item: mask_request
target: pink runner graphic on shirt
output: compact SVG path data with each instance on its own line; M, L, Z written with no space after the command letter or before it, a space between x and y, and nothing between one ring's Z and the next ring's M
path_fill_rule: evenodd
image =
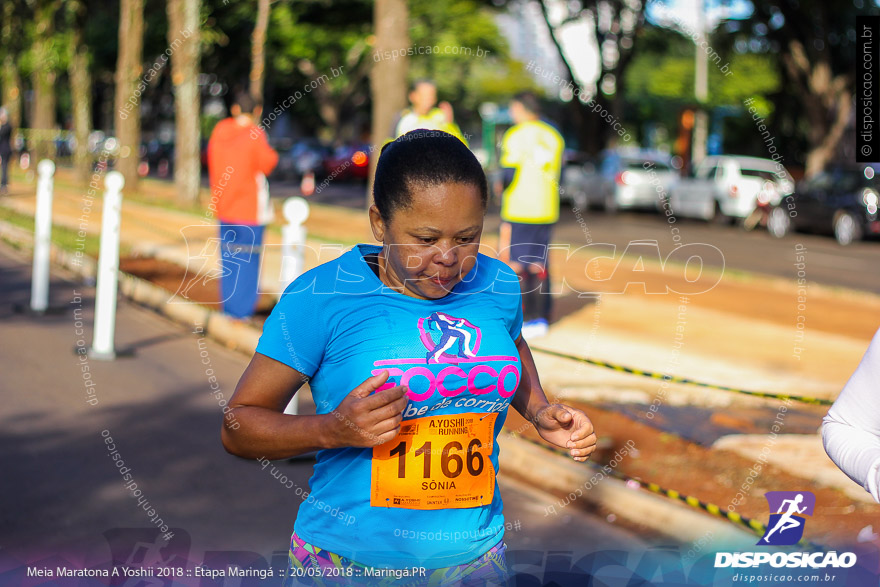
M439 311L435 311L428 318L419 318L418 325L421 341L428 351L425 363L457 363L464 359L476 360L482 337L481 329L465 319L454 317ZM431 330L432 324L440 333L440 342L434 342ZM453 350L457 347L457 352L453 354Z

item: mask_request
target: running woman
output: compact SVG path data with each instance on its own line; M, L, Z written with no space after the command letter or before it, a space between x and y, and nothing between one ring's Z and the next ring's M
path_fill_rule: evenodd
M446 132L417 129L382 148L374 183L374 205L368 210L373 233L382 246L362 244L300 276L288 287L267 321L255 353L230 402L237 428L223 427L221 440L228 452L246 458L280 459L318 450L308 498L300 504L291 539L286 584L293 585L299 576L315 577L316 584L348 584L387 573L389 583L402 576L405 585L482 585L503 583L506 577L503 505L496 478L499 450L496 441L510 405L534 424L541 437L582 463L595 450L596 436L589 418L580 410L547 401L529 347L521 336L521 293L516 275L503 263L478 252L488 199L485 172L464 143ZM286 415L282 410L307 380L317 408L317 415ZM471 335L467 353L452 353L431 323Z

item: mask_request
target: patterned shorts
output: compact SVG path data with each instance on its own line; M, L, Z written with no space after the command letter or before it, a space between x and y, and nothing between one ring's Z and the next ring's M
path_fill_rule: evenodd
M481 556L470 563L438 569L426 569L423 576L408 576L364 577L370 567L309 544L293 533L291 539L288 566L282 587L304 586L327 587L342 585L365 585L380 587L477 587L507 584L507 570L505 560L506 545L500 542Z

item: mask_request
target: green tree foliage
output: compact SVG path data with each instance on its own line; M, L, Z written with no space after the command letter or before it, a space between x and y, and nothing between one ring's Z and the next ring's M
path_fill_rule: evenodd
M302 133L322 133L329 138L357 138L369 127L370 107L369 73L374 62L372 0L317 0L306 2L274 0L267 35L265 100L268 111L324 74L328 76L320 91L306 93L287 108ZM437 47L441 51L410 55L410 79L429 77L437 82L440 99L453 102L458 121L473 128L479 123L477 108L485 101L504 103L517 91L538 88L522 63L514 59L494 20L495 7L475 0L413 0L409 3L412 46ZM250 36L254 27L256 4L255 0L201 0L200 39L202 50L200 83L204 98L211 83L221 88L220 94L228 106L235 90L247 88L250 63ZM117 57L119 1L82 0L87 15L82 38L88 49L89 68L93 81L93 128L113 132L113 100ZM0 59L12 54L26 93L30 88L35 59L33 47L35 0L5 0L9 10L0 11L0 17L13 21L17 46L0 46ZM170 127L174 115L170 78L170 59L142 95L144 141L155 138L160 129ZM49 52L52 66L58 73L56 90L58 122L67 127L71 118L71 103L67 71L69 29L61 10L55 18L55 33L40 52ZM168 48L169 34L165 1L146 3L144 13L143 67L146 72ZM201 133L207 137L216 120L201 120ZM334 68L343 74L333 78Z
M327 136L345 134L349 138L357 138L363 131L364 110L358 112L357 108L366 105L369 96L368 75L371 61L368 41L372 28L372 3L356 0L343 2L326 3L279 3L273 6L267 38L267 86L274 86L272 92L267 91L267 111L273 100L276 105L293 96L297 100L290 108L306 131L315 132L325 128ZM303 97L297 98L297 92L303 92Z
M310 81L324 74L332 76L326 88L341 114L340 124L344 122L365 124L369 94L367 79L371 65L379 58L373 51L372 2L350 0L343 2L294 3L280 2L274 5L269 29L267 53L271 64L266 84L275 84L274 92L266 97L278 102L300 90ZM481 102L505 100L517 91L534 88L534 84L521 63L510 58L506 42L495 23L492 10L473 0L415 0L410 3L410 34L412 45L398 49L409 54L411 80L427 77L437 82L439 98L454 103L457 118L478 121L476 110ZM316 121L325 125L331 122L311 95L293 105L290 110L302 121ZM344 67L344 75L332 78L333 68Z
M472 0L446 0L442 3L431 0L414 0L411 4L411 35L415 47L432 48L432 53L412 55L410 79L431 78L437 83L439 98L448 100L457 106L457 118L478 122L476 111L481 103L489 101L499 103L506 102L515 93L525 90L539 90L533 79L525 70L525 65L511 57L507 41L500 33L494 19L495 10Z
M362 134L368 124L369 85L368 76L376 57L373 50L372 3L365 0L349 0L340 2L277 2L273 4L267 39L266 108L270 110L323 75L328 75L320 90L307 93L287 108L304 132L324 132L327 137L353 138ZM412 45L398 50L410 52L410 79L428 77L436 80L440 99L454 103L457 118L476 123L478 105L485 101L504 101L517 91L535 88L534 83L522 64L510 58L507 45L494 21L492 9L472 0L416 0L410 3L410 33ZM233 86L236 80L245 80L247 75L246 54L241 49L248 46L253 17L252 4L239 0L213 8L206 36L213 41L203 57L203 67ZM343 74L333 78L333 72L342 69Z
M634 58L627 73L627 99L632 102L647 101L668 101L678 106L695 103L694 90L694 45L690 40L675 32L657 27L645 27L644 36L667 40L664 51L662 43L653 42ZM771 95L779 91L781 84L778 68L771 55L747 54L732 54L717 66L711 60L709 64L709 98L707 104L710 108L721 106L739 106L746 98ZM719 66L729 63L730 76L722 73ZM766 108L773 107L768 102Z
M851 161L855 156L853 135L853 95L857 54L858 35L855 29L856 17L860 15L878 15L880 11L876 2L861 0L847 0L832 2L821 0L770 0L754 3L754 12L748 21L741 36L750 35L750 39L740 38L736 42L754 44L777 56L779 67L785 78L788 91L778 97L784 133L802 143L803 147L794 157L805 164L807 176L818 172L833 159Z
M626 101L635 111L639 121L660 123L667 130L667 136L676 136L680 112L684 107L693 106L697 103L694 93L695 66L694 52L697 48L690 38L670 29L647 25L642 31L639 43L640 50L633 59L626 73ZM749 98L762 116L771 121L775 110L775 100L782 87L782 79L775 56L767 53L737 53L723 41L724 32L711 36L709 43L721 56L721 61L717 64L710 58L708 69L709 77L707 106L711 111L720 107L742 108L743 101ZM727 145L727 149L743 150L741 145ZM729 74L725 75L721 69L726 63Z

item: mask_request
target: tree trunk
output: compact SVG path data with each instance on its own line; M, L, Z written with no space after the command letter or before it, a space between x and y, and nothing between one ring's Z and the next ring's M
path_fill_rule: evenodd
M263 93L265 74L265 48L266 34L270 12L270 0L257 0L258 4L257 18L255 27L252 35L250 83L249 91L251 95L258 103L262 104L263 100Z
M2 103L6 106L12 126L17 130L21 127L22 119L21 105L22 83L19 71L16 64L18 51L16 49L17 45L14 41L14 31L18 30L21 24L15 17L13 2L6 2L4 6L2 29L0 29L0 45L4 46L5 54L2 65Z
M131 192L137 191L138 183L137 165L140 146L140 107L141 95L146 86L141 79L143 69L142 62L144 23L143 16L144 0L120 0L120 18L118 36L118 55L115 79L116 83L115 100L115 130L120 149L117 168L125 178L125 190Z
M18 68L13 57L9 55L5 57L3 64L2 77L3 91L2 100L6 107L9 115L9 119L14 129L17 130L21 127L22 118L21 107L21 79Z
M408 58L404 56L397 59L381 59L373 64L370 80L372 103L372 125L371 142L374 150L370 157L370 176L367 204L372 206L372 181L381 146L390 138L391 127L398 114L407 104L407 86ZM375 48L379 56L383 56L385 51L410 46L408 30L408 9L406 0L376 0L374 6L374 27L376 35Z
M800 41L794 40L789 43L787 54L783 55L782 61L789 78L797 84L809 123L809 129L807 136L810 146L806 160L805 176L809 177L821 171L834 157L845 132L851 114L852 104L851 80L849 76L844 74L834 76L828 58L810 62L803 45Z
M32 74L33 96L33 107L31 128L34 132L30 146L36 161L46 158L54 158L55 152L54 132L56 125L55 109L56 105L55 85L56 79L57 56L53 50L52 43L55 32L53 16L57 7L54 2L44 0L35 6L36 34L32 48L35 67Z
M806 160L805 176L809 177L822 171L830 161L834 158L841 140L844 136L851 113L852 105L852 94L848 91L842 91L837 100L836 111L830 125L827 121L822 125L827 131L816 141L811 141L812 145L807 155Z
M175 110L175 164L174 173L179 204L187 205L198 204L201 179L200 140L200 99L198 81L200 56L199 45L199 0L169 0L167 5L169 21L168 42L175 50L171 57L171 65Z
M76 144L73 155L77 178L84 184L88 182L91 174L91 163L88 148L88 138L91 128L91 78L89 70L88 49L83 40L85 13L84 5L82 0L69 0L67 6L69 12L71 28L69 52L69 66L68 70L70 79L73 116L73 127Z

